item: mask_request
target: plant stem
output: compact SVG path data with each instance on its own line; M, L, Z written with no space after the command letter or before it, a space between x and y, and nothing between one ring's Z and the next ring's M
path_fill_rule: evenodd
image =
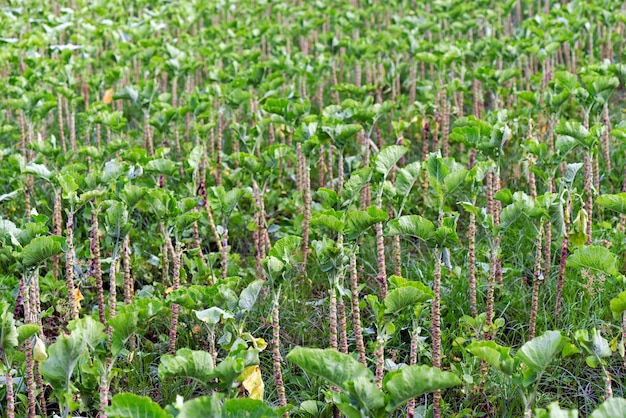
M564 215L564 229L565 229L561 247L559 268L555 292L555 306L554 315L556 320L558 321L560 313L562 298L562 291L564 283L568 250L568 246L570 227L570 199L568 195L565 202Z
M474 212L470 212L469 216L468 239L469 243L468 254L468 265L469 287L469 297L470 311L473 317L476 318L478 314L477 303L476 276L476 255L475 251L476 231L476 218Z
M441 291L441 254L438 246L436 246L434 253L433 291L433 297L431 305L431 324L432 346L432 367L441 368L441 315L440 311ZM433 418L441 418L441 390L436 390L433 396Z
M169 336L169 345L168 343L169 352L174 353L176 346L177 332L179 309L179 305L174 303L171 307L171 322ZM174 253L173 268L173 284L172 288L174 291L180 288L180 276L182 252L182 246L180 242L178 242Z
M78 315L78 309L76 301L77 291L74 285L74 262L73 255L74 257L73 236L73 222L74 214L73 209L70 209L66 226L67 232L67 243L68 249L66 253L66 284L68 291L69 305L70 309L69 316L69 320L77 319Z
M539 289L540 283L542 280L542 265L543 261L542 256L542 243L544 226L541 220L536 240L535 247L535 253L534 276L531 303L531 308L529 322L529 340L531 340L535 337L536 331L536 322L538 307Z
M272 334L273 338L272 343L272 353L274 378L278 394L279 406L284 408L287 404L281 368L282 358L280 351L280 339L279 304L280 290L278 290L274 296L271 318L272 316ZM290 415L286 412L282 417L287 417Z
M353 326L353 330L355 338L355 342L358 355L359 362L365 366L367 366L363 337L359 303L358 276L356 253L352 252L350 255L350 278L351 300L351 306Z

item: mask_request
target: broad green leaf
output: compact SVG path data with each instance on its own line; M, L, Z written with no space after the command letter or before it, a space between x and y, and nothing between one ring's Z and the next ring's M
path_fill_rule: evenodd
M122 175L122 171L123 167L118 161L114 160L109 160L105 165L104 172L102 175L102 182L106 184L110 184L111 182L115 180Z
M342 233L344 229L344 223L337 216L326 213L319 213L314 215L311 221L311 226L327 228L333 231L338 233Z
M332 349L323 349L296 347L287 355L287 359L295 363L309 374L313 374L321 377L345 391L349 390L347 382L353 381L359 377L365 377L373 381L373 376L372 372L352 357Z
M485 361L497 370L507 375L513 375L515 364L514 358L510 356L510 348L501 346L492 341L477 341L472 343L467 347L467 351Z
M18 346L18 333L13 315L13 313L9 311L9 305L2 302L2 312L0 316L0 348L5 352L12 350Z
M581 268L585 268L605 273L609 275L618 275L619 273L617 266L617 257L607 248L595 245L578 247L572 255L570 255L567 260L567 267Z
M383 383L383 387L389 394L389 402L386 409L389 413L399 407L409 400L437 390L444 389L456 386L462 383L458 377L452 373L441 370L437 368L424 365L413 365L404 367L398 370L388 373L385 377Z
M359 410L353 406L349 404L345 403L337 403L336 405L340 412L344 414L347 418L362 418L363 416Z
M239 300L239 308L245 311L251 310L256 302L260 293L262 287L266 282L262 280L256 280L251 283L241 292Z
M72 374L79 360L86 352L86 342L78 335L73 333L68 336L64 335L59 336L55 342L48 347L48 358L40 364L40 371L46 381L54 388L61 390L70 384Z
M372 174L372 168L366 167L352 172L349 179L345 182L344 186L341 191L342 205L343 207L347 206L357 197L359 192L370 182Z
M237 399L230 399L224 402L222 409L222 418L277 418L279 417L278 413L261 401L252 399L239 398Z
M44 179L48 179L50 178L52 174L51 172L45 165L41 164L32 163L28 163L25 168L24 172L27 173L36 175L36 176Z
M235 317L231 313L227 312L222 309L218 307L214 306L214 307L209 308L202 311L195 311L196 317L200 320L210 325L215 325L219 323L223 317L225 319L231 319Z
M120 193L120 197L127 206L127 207L132 208L140 202L142 198L146 195L148 189L127 183L124 188Z
M575 90L579 85L579 83L576 75L571 73L567 71L558 71L554 73L554 81L555 85L562 89L565 89L571 91Z
M574 179L575 179L576 175L584 165L583 163L569 163L571 164L567 164L566 172L563 178L568 184L569 184L573 183Z
M407 196L410 192L416 182L419 178L421 170L421 163L416 161L400 169L396 172L395 181L395 186L397 191L400 196Z
M602 403L591 415L591 418L618 418L626 416L626 399L620 398L611 398Z
M333 190L322 187L317 190L316 194L321 200L324 208L331 209L335 209L339 198L337 192Z
M446 192L450 193L457 189L464 181L469 171L464 168L457 168L452 171L445 177L444 181Z
M535 418L578 418L578 410L561 409L557 402L553 402L548 405L548 410L540 409L535 409Z
M114 358L118 356L124 348L126 344L138 329L138 312L131 306L129 307L124 307L123 311L118 312L117 315L109 319L108 324L112 329L111 353Z
M68 328L71 332L71 335L76 337L78 339L90 349L94 349L101 343L107 339L107 335L104 331L105 327L103 324L89 316L85 316L72 321L68 324Z
M214 369L213 360L209 352L202 351L196 351L188 348L184 348L177 351L175 356L171 355L162 355L160 363L158 367L158 374L160 379L176 377L191 378L205 384L212 378Z
M357 238L373 225L377 223L386 221L388 216L387 212L377 208L375 206L371 206L365 211L355 210L351 210L346 213L344 232L345 238L348 240L353 240Z
M202 160L204 153L204 146L202 145L196 145L191 151L187 160L188 163L191 168L196 169L199 165L201 160Z
M105 225L107 233L113 238L120 239L125 236L129 229L129 212L124 203L117 201L111 201L113 200L104 202L108 207L105 213Z
M591 358L587 357L587 361L591 367L597 367L599 359L610 357L612 353L609 343L601 334L599 330L595 329L591 329L591 336L585 328L581 330L575 330L575 336L576 340L585 351L590 354Z
M386 177L394 166L395 166L400 159L408 150L406 147L395 145L391 145L384 148L380 151L376 157L375 162L375 167L376 171L382 174Z
M193 418L222 417L222 403L219 395L215 394L211 396L203 396L197 397L188 401L184 402L177 417L178 418Z
M555 128L555 133L564 136L573 138L579 143L587 147L589 147L592 143L593 139L588 129L584 127L581 123L576 121L570 120L563 123Z
M446 177L449 173L449 169L444 163L443 159L432 152L428 157L427 162L427 167L429 176L432 182L436 182L440 186L444 186Z
M567 338L563 337L559 331L547 331L542 335L537 337L526 343L517 351L516 356L519 360L535 371L536 373L541 374L559 353L566 342Z
M33 324L24 324L17 327L18 339L18 345L23 343L25 341L30 338L37 333L40 329L39 325Z
M430 295L426 294L418 288L410 286L397 288L390 291L384 300L385 312L387 314L394 314L408 307L411 307L417 304L422 303L429 299Z
M171 176L176 170L176 164L172 161L168 159L162 158L158 158L148 162L145 167L145 171L149 172L153 172L167 176Z
M60 237L45 236L41 237L37 237L30 241L23 249L21 254L22 258L22 263L27 267L38 266L48 259L60 254L63 250L63 243L64 239L59 239Z
M417 289L421 292L428 296L429 298L432 297L432 290L425 284L419 281L409 280L397 275L393 275L388 278L389 284L392 289L398 288L409 287L413 287Z
M425 241L429 239L433 236L435 228L432 222L418 215L405 215L387 222L386 233L387 236L403 235L408 235L413 236Z
M385 398L382 392L371 378L367 376L359 376L353 380L345 382L348 389L347 392L351 398L356 398L368 411L375 411L385 406Z
M611 311L613 315L614 319L618 320L626 309L626 291L622 291L616 298L611 299L610 304Z
M626 214L626 193L621 193L617 194L605 194L598 197L595 202L600 206L604 207L617 212L621 214Z
M282 238L274 243L267 256L272 256L277 258L284 262L289 262L297 257L299 253L302 242L302 238L294 235Z
M140 396L130 393L123 393L121 394L116 394L111 401L111 405L106 408L107 417L112 418L168 418L172 416L168 414L157 404L148 397Z

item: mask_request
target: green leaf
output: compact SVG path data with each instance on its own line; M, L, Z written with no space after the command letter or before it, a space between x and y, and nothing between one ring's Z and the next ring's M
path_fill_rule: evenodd
M615 276L619 274L617 266L617 256L604 247L593 245L580 247L571 255L567 258L567 267L581 268L585 268Z
M564 136L570 137L575 139L579 143L587 147L591 146L592 140L591 135L588 129L584 127L581 123L576 121L570 120L563 123L555 128L555 133Z
M227 312L222 309L215 306L201 311L195 311L196 317L200 320L210 325L215 325L219 323L222 319L233 319L234 317L231 313Z
M353 406L349 404L345 403L337 403L336 405L340 412L344 414L347 418L362 418L363 416L359 410Z
M3 302L0 306L2 308L2 312L0 316L0 347L5 353L12 350L19 345L19 335L17 331L13 314L9 309L9 305Z
M118 201L109 200L103 203L108 207L105 213L105 225L108 235L114 238L119 239L126 235L130 227L128 223L129 219L129 213L125 204Z
M367 376L360 376L351 381L347 381L346 384L350 398L356 398L368 411L375 411L385 406L385 398L382 392L371 378Z
M591 415L591 418L618 418L626 416L626 400L622 398L611 398L602 403Z
M364 377L373 380L373 376L372 372L352 357L332 349L321 349L296 347L287 356L288 360L292 361L308 373L322 377L332 384L345 391L350 390L345 382L355 381L358 377Z
M122 393L114 396L110 406L106 407L106 413L109 418L168 418L172 416L168 414L157 404L148 397L140 396L130 393Z
M141 187L128 183L124 185L124 189L120 192L120 196L124 203L126 203L127 207L132 208L137 205L146 194L148 189Z
M449 173L449 169L444 163L443 159L432 152L428 157L427 162L427 167L431 183L433 182L437 183L440 187L444 186L446 177Z
M357 196L360 191L370 182L372 174L372 168L366 167L352 172L349 179L345 182L344 186L341 191L342 205L344 207L348 206Z
M346 218L345 222L344 235L347 240L353 240L357 238L373 225L377 223L386 221L388 216L387 212L377 208L375 206L371 206L365 211L355 210L351 210L346 213Z
M416 161L400 169L396 172L395 179L395 186L397 191L400 196L407 196L410 192L416 182L419 178L420 173L421 169L421 163Z
M408 150L406 147L395 145L391 145L384 148L380 151L376 157L375 162L375 168L377 172L381 173L385 178L391 170L397 163L400 159Z
M543 409L535 409L535 418L578 418L578 410L561 409L558 404L558 402L553 402L548 405L548 412Z
M33 324L24 324L18 327L17 326L18 340L18 345L21 345L25 341L30 338L37 333L40 329L39 325Z
M26 173L33 174L40 178L46 179L50 179L50 178L52 174L50 170L44 165L42 164L28 163L25 168L24 172Z
M201 396L190 400L183 403L177 418L195 418L218 417L222 417L222 403L218 394L215 394L211 396Z
M171 355L162 355L160 363L158 367L158 374L160 379L176 377L191 378L205 384L213 377L214 366L212 357L208 352L192 350L188 348L184 348L177 351L175 356Z
M591 367L597 367L599 359L610 357L612 353L609 343L601 334L599 330L595 329L591 329L591 337L586 329L576 330L575 335L576 340L587 353L591 355L588 361Z
M82 341L79 335L73 333L68 336L63 335L59 336L55 342L48 347L48 358L40 364L40 371L45 379L51 386L60 390L68 385L74 370L80 358L86 351L86 343Z
M437 368L424 365L411 365L389 373L385 377L383 383L383 387L389 394L389 402L386 409L389 413L399 407L409 400L431 392L456 386L462 383L460 379L452 373L441 370Z
M319 213L314 215L311 221L311 226L327 228L333 231L338 233L342 233L344 229L344 223L337 217L337 212L332 212L328 211L324 213Z
M506 188L500 190L495 194L494 199L499 201L505 204L505 205L509 205L513 203L513 195L510 189Z
M222 418L278 418L279 416L276 412L262 401L253 399L241 398L236 399L230 399L224 402L222 410ZM206 417L210 415L203 415Z
M126 344L138 329L138 313L132 305L128 307L126 306L121 310L114 317L109 319L108 324L112 329L112 334L111 353L114 358L118 356L124 348Z
M626 193L621 193L617 194L605 194L598 197L595 202L600 206L604 207L617 212L621 214L626 214Z
M411 286L407 286L405 287L397 288L390 291L384 300L385 312L387 314L394 314L408 307L412 307L417 304L422 303L429 299L430 296L419 289Z
M28 267L38 266L48 259L60 254L63 250L63 244L65 240L59 237L45 236L41 237L37 237L31 240L23 249L21 255L23 264Z
M514 358L510 354L511 348L501 346L492 341L477 341L472 343L467 347L467 351L485 361L497 370L509 376L513 374L515 366Z
M256 280L251 283L241 292L239 300L239 308L245 311L251 310L256 302L260 293L262 287L266 282L262 280Z
M405 215L387 222L386 231L385 230L387 236L403 235L408 235L413 236L425 241L429 239L433 236L435 227L432 222L418 215Z
M622 315L622 314L626 309L626 291L622 291L616 298L611 299L610 304L610 308L613 315L614 319L619 319Z
M160 158L149 161L146 165L144 169L148 172L153 172L167 176L171 176L176 170L176 164L172 161L168 159L163 158Z
M196 169L199 165L201 160L202 160L204 153L204 146L202 145L196 145L191 151L187 160L188 163L191 168Z
M274 243L267 256L272 256L277 258L282 261L287 263L295 259L299 254L302 243L302 238L294 235L282 238Z
M468 169L455 167L444 179L444 184L447 192L450 193L457 189L464 181L468 173Z
M567 342L567 338L563 337L559 331L547 331L542 335L537 337L526 343L517 351L516 358L534 370L536 373L541 374L545 369L560 352L563 346Z

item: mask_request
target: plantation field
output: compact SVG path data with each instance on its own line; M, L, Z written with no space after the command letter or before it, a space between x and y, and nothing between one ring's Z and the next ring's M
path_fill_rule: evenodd
M434 1L412 0L63 1L7 0L0 9L0 417L192 418L197 417L570 417L621 418L626 416L626 172L626 5L616 0L565 1L521 0Z

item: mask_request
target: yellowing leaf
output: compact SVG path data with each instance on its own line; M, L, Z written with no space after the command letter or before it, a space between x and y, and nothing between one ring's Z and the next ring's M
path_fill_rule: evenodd
M174 291L173 287L169 287L165 290L165 294L167 295Z
M260 369L258 365L246 367L242 373L241 372L240 378L244 387L249 394L249 398L257 400L263 400L264 392L264 382L263 382Z
M110 88L106 90L103 98L103 102L106 104L111 104L113 100L113 96L114 92L113 89Z
M41 362L47 359L48 357L45 344L41 338L37 336L35 338L35 343L33 349L33 357L37 362Z
M84 297L80 291L80 289L76 288L74 292L74 295L76 303L77 309L81 309L80 302L80 301L84 300Z

